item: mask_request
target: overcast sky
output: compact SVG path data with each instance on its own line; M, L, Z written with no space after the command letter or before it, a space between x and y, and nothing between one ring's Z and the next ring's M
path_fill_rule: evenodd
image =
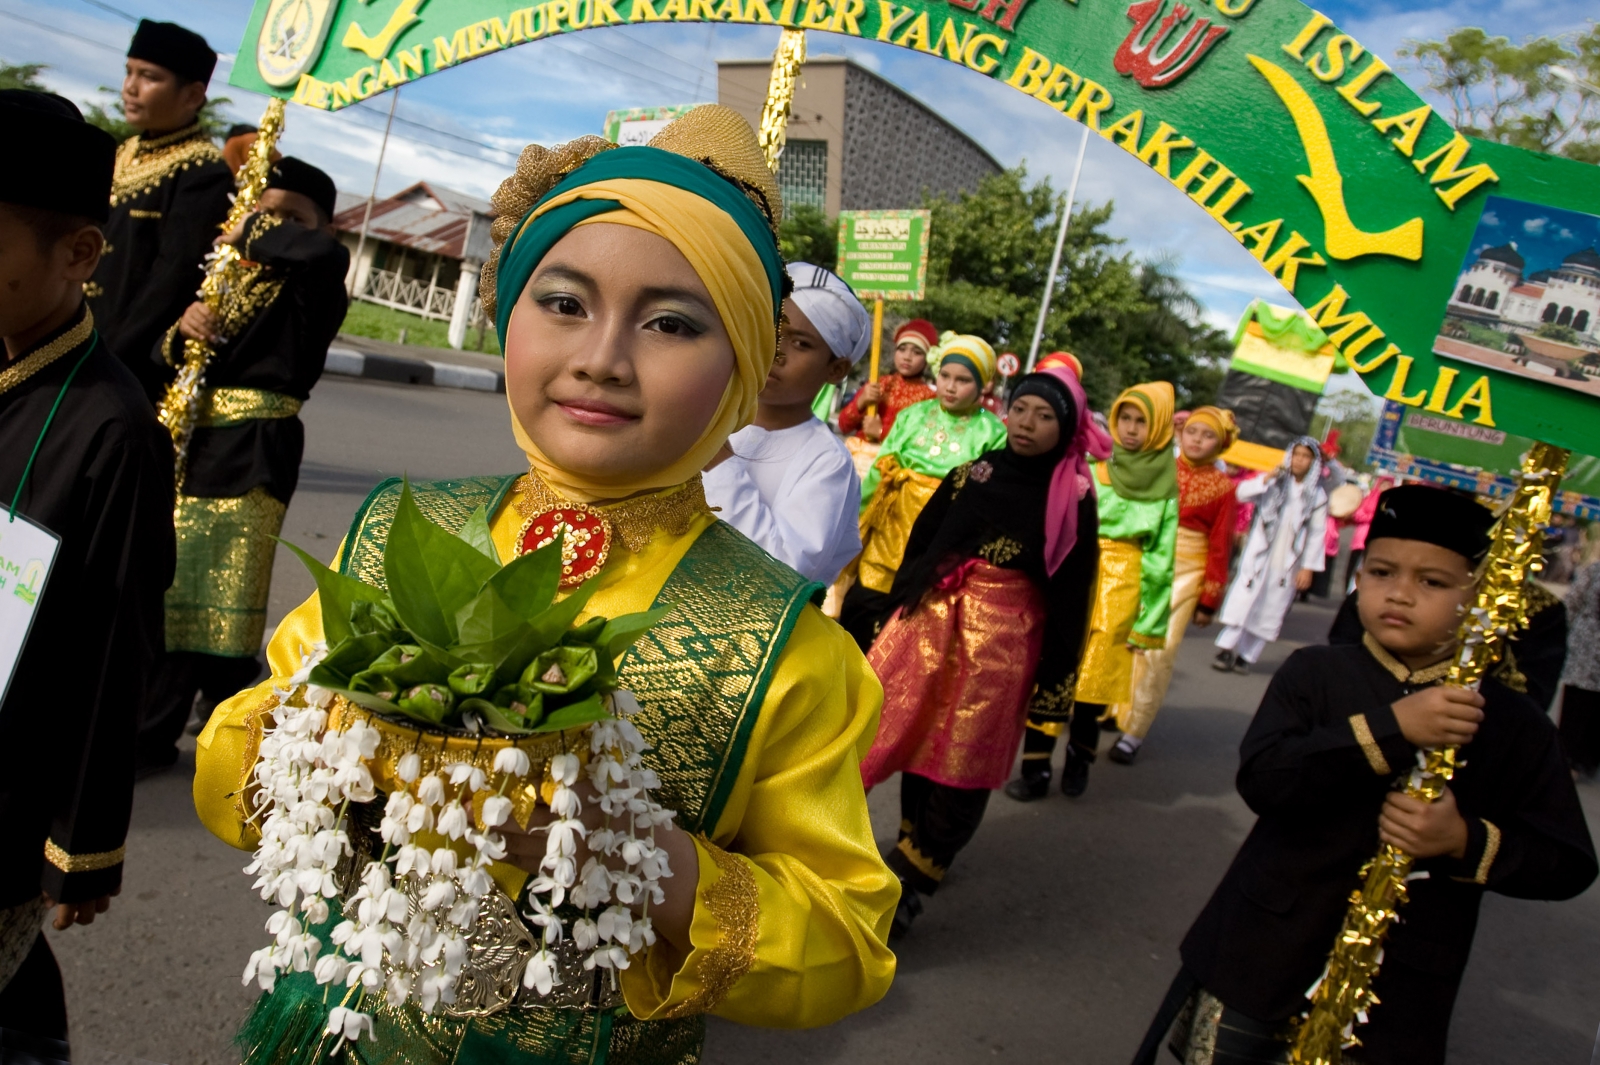
M379 188L384 195L422 178L486 197L509 169L516 151L529 141L550 142L599 131L610 109L716 99L716 59L769 56L777 41L777 28L718 25L650 25L591 30L524 46L422 81L403 90ZM252 4L247 0L0 0L0 60L48 64L43 81L76 101L96 100L100 86L119 84L122 58L136 17L176 21L202 33L224 56L212 85L213 94L232 97L231 112L242 122L258 118L264 100L225 84ZM1198 212L1186 210L1169 184L1119 148L1091 137L1079 201L1116 203L1111 229L1142 257L1171 256L1213 323L1230 330L1247 302L1258 296L1283 305L1291 299L1236 242ZM844 54L907 90L978 140L1004 166L1026 163L1030 172L1066 187L1077 142L1077 130L992 78L952 77L946 61L879 44L815 32L807 42L812 54ZM1456 26L1472 24L1513 37L1576 31L1597 13L1593 0L1410 0L1387 3L1322 0L1317 6L1420 88L1420 79L1394 57L1405 38L1441 36ZM333 114L292 108L282 147L328 170L342 189L365 194L370 187L389 96Z

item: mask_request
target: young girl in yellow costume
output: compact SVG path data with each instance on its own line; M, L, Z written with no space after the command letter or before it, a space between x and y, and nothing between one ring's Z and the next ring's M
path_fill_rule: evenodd
M699 1061L706 1012L754 1026L803 1027L828 1024L881 998L896 966L885 941L899 888L875 848L858 766L876 731L882 690L849 638L810 604L819 589L767 555L708 511L699 472L752 416L775 351L785 276L774 239L782 203L750 127L731 110L706 105L679 120L644 147L617 148L593 136L550 150L531 145L495 198L497 252L482 280L503 343L513 432L531 464L529 474L414 485L419 507L451 530L486 505L495 548L504 562L530 548L557 517L595 528L606 581L579 617L620 615L671 601L677 608L620 660L621 680L643 706L634 720L653 748L644 758L661 778L660 801L679 816L655 841L671 856L664 901L649 908L658 938L621 971L620 990L576 965L561 973L557 1006L514 983L510 1001L485 1017L375 1003L376 1034L344 1046L353 1062L674 1065ZM220 705L200 738L194 798L206 826L235 847L256 846L244 799L271 698L324 633L316 597L286 616L267 648L273 679ZM259 1000L240 1037L247 1064L322 1062L331 1048L315 1026L329 1007L308 973L290 974ZM399 493L393 482L380 486L357 514L336 565L346 573L381 583L380 554ZM507 856L489 870L505 895L519 900L545 849L540 810L525 834L507 822ZM475 940L462 986L495 978ZM574 556L564 587L599 573L600 560Z
M856 565L846 569L844 579L855 577L843 600L839 621L866 651L891 612L889 596L915 521L950 471L987 451L1006 446L1005 423L980 405L983 389L995 379L998 360L990 344L979 337L946 331L930 359L937 368L935 398L912 404L899 413L862 485L860 532L863 548Z
M1007 795L1025 802L1046 795L1051 775L1050 761L1057 737L1071 725L1061 790L1071 798L1083 794L1099 746L1100 720L1109 705L1130 700L1135 653L1166 646L1179 511L1178 478L1172 449L1175 394L1169 382L1150 382L1124 390L1110 407L1112 450L1110 461L1093 463L1093 479L1098 501L1100 555L1099 574L1086 648L1077 673L1062 684L1057 692L1038 692L1031 703L1020 778L1006 785Z

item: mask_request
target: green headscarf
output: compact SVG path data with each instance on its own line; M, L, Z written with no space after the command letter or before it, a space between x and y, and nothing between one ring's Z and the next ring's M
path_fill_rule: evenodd
M1113 451L1108 471L1112 487L1123 499L1152 502L1175 498L1178 493L1176 462L1171 448L1176 394L1169 382L1151 382L1136 385L1123 391L1111 405L1109 414ZM1143 447L1136 451L1125 448L1117 437L1116 424L1119 408L1125 404L1134 404L1142 411L1149 425L1149 433Z

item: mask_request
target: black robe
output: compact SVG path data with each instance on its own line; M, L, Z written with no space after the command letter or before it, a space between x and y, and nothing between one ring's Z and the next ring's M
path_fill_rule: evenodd
M345 318L348 302L344 284L350 254L337 238L325 231L255 215L249 222L239 250L242 258L266 266L256 284L275 293L229 342L218 346L205 374L205 388L260 389L305 401L324 370L328 349ZM239 497L260 485L287 505L296 487L304 445L304 426L297 415L283 418L259 418L224 427L202 426L195 430L189 447L183 495L213 498ZM152 353L152 360L175 366L181 361L183 341L172 322Z
M20 496L18 511L62 538L31 632L0 712L0 906L16 906L46 892L58 901L77 902L101 897L119 886L134 783L133 740L149 671L163 650L163 596L174 572L172 443L132 376L102 340L87 357L64 395ZM8 507L49 412L89 339L20 382L0 391L0 497ZM46 861L47 839L56 858Z
M203 274L203 263L228 213L236 182L221 154L197 124L159 138L130 138L118 151L110 218L104 228L107 247L87 292L104 343L126 361L152 403L158 402L174 372L150 356L157 341L195 299Z
M1043 593L1047 616L1029 711L1033 717L1064 719L1070 716L1078 664L1087 636L1098 567L1098 512L1094 495L1088 492L1079 502L1075 546L1054 574L1048 574L1045 562L1045 515L1049 481L1057 456L1024 459L1001 447L948 473L915 522L889 597L889 608L914 606L941 577L969 558L982 558L999 568L1023 571ZM993 470L987 481L979 482L971 472L982 464Z
M1417 750L1402 735L1390 704L1444 677L1445 665L1410 674L1391 657L1364 644L1301 648L1278 670L1242 744L1237 789L1259 818L1228 872L1181 945L1184 968L1229 1008L1261 1021L1279 1022L1306 1008L1306 993L1323 969L1362 866L1378 849L1378 813L1399 775L1413 767ZM1385 959L1373 989L1381 1001L1358 1031L1363 1065L1443 1063L1451 1010L1474 936L1481 896L1486 889L1522 899L1569 899L1586 889L1598 873L1593 844L1552 723L1531 700L1491 678L1484 682L1485 718L1451 785L1470 832L1464 859L1438 858L1416 863L1428 876L1410 883L1410 899L1385 943ZM1360 714L1371 737L1364 746L1354 716Z

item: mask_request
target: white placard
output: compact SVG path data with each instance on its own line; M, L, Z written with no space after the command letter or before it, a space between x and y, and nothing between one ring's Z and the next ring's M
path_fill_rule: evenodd
M11 515L0 507L0 706L3 702L33 622L42 602L47 580L59 548L59 536L19 514Z

